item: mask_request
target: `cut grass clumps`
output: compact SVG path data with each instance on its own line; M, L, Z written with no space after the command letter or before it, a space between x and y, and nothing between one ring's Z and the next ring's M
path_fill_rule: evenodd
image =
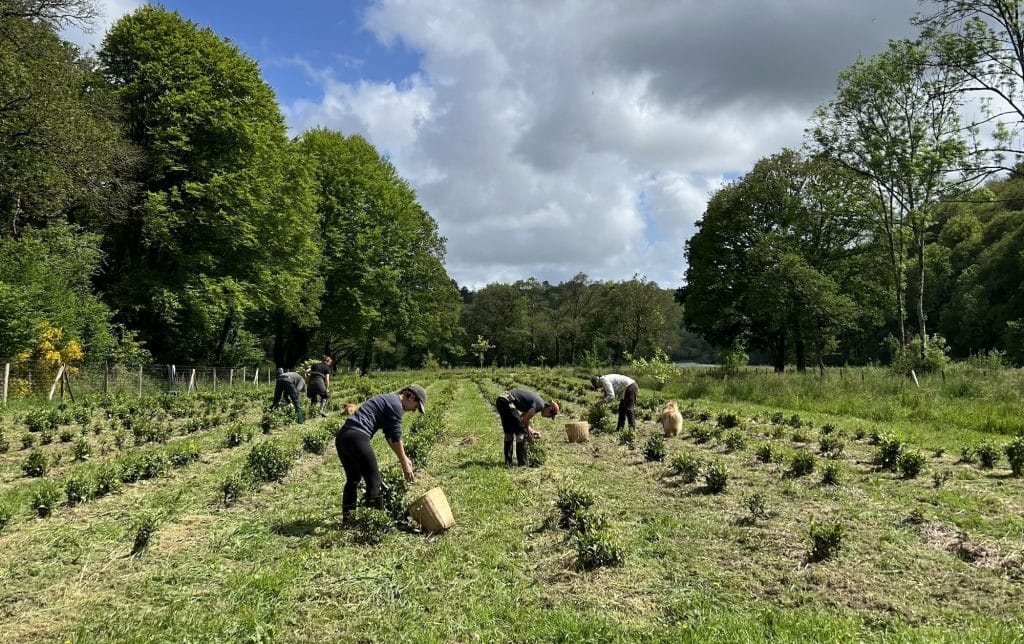
M302 436L302 447L305 452L318 455L323 454L329 442L334 435L322 429L316 429L305 432Z
M729 477L727 467L720 461L716 461L709 464L704 471L705 489L708 493L716 494L724 492L727 486Z
M993 469L999 461L1001 456L1000 451L993 443L985 441L974 450L979 464L982 469Z
M701 461L696 457L687 453L682 453L674 456L671 461L671 473L680 476L683 483L693 483L699 475L701 467Z
M1020 476L1024 470L1024 435L1018 435L1009 443L1003 448L1014 476Z
M594 499L593 495L588 492L569 485L558 488L555 504L560 514L559 523L559 527L563 529L568 529L571 524L571 520L578 512L589 509L593 505Z
M916 478L922 471L926 463L926 458L923 453L917 450L904 450L897 459L897 468L903 478L908 479Z
M624 554L622 548L612 540L610 536L603 531L598 530L579 534L576 541L576 564L579 569L588 571L603 567L612 567L621 565L624 561Z
M839 522L818 523L812 517L809 528L810 548L808 555L809 560L815 562L824 561L835 557L840 552L845 531L844 526Z
M815 458L811 453L804 450L798 450L791 458L789 465L783 475L787 478L797 478L809 475L813 472L815 465Z
M49 467L49 458L41 451L37 449L31 452L22 465L22 470L25 476L30 477L44 477Z
M664 438L656 435L648 439L643 448L644 459L649 462L663 462L666 457L666 452Z
M381 543L394 528L394 521L385 511L373 508L361 507L356 509L347 517L345 527L351 529L353 542L366 545L375 545Z
M252 448L247 459L247 467L255 480L267 482L282 480L290 470L294 462L294 457L293 453L273 440L259 444Z
M50 516L55 509L59 506L63 498L63 491L59 485L54 481L50 480L44 480L35 487L32 494L32 506L38 516L42 518Z

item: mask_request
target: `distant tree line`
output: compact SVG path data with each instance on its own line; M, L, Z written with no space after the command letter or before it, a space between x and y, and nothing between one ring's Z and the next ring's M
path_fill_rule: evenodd
M291 140L273 90L262 79L258 65L227 40L160 6L147 5L118 20L92 58L58 37L59 29L74 24L90 26L98 15L95 0L0 0L0 360L29 361L31 355L62 350L53 340L83 348L86 361L165 362L234 366L270 359L285 367L324 352L357 369L474 360L468 349L481 333L495 346L488 362L580 362L585 354L621 360L623 350L639 354L678 346L681 312L671 293L643 280L601 284L581 277L558 286L526 282L461 292L444 268L445 239L394 166L365 139L317 127Z
M758 354L776 367L898 361L926 369L936 354L961 357L998 350L1017 364L1024 364L1024 172L1020 135L1024 124L1024 31L1019 0L943 0L927 3L914 22L920 29L919 39L892 42L886 52L858 60L839 76L835 98L814 112L803 151L784 150L758 162L751 171L713 194L695 235L686 243L687 284L682 293L687 325L721 350Z

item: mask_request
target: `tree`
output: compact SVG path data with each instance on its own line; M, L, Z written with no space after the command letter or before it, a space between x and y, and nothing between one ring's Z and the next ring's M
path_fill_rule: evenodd
M488 285L475 293L472 303L463 309L462 323L469 337L482 336L489 339L494 345L495 359L500 362L524 362L529 359L528 350L531 344L529 306L529 300L524 292L514 285L496 283Z
M654 356L656 352L669 348L678 341L679 320L682 314L682 307L674 300L674 292L660 288L657 283L649 281L644 277L634 275L632 280L607 285L603 297L605 304L604 328L607 341L613 349L617 359L626 354L637 358Z
M483 368L484 359L487 351L495 347L487 339L480 335L478 335L476 340L470 347L471 352L479 358L479 366Z
M924 308L926 235L929 229L931 208L937 203L963 191L975 177L981 148L969 144L959 116L964 100L961 75L929 65L929 50L905 40L892 42L888 50L869 59L862 58L840 74L836 98L815 113L812 130L814 139L824 155L869 181L873 189L877 231L887 244L893 303L902 345L907 346L905 295L907 262L912 253L918 260L916 306L922 353L928 335Z
M214 33L152 4L120 19L106 35L99 55L107 78L116 86L131 140L143 149L146 161L138 177L145 194L131 217L111 231L106 244L112 259L104 280L123 320L141 330L156 355L168 360L202 360L216 364L228 362L232 355L250 355L258 340L251 331L275 316L297 321L309 320L318 311L321 289L312 184L297 152L286 139L284 122L271 89L262 81L257 64Z

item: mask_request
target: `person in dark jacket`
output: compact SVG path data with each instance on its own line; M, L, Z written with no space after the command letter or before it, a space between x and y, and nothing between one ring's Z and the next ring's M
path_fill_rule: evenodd
M504 431L504 459L506 467L513 464L513 446L518 465L523 466L528 465L528 443L538 437L539 433L530 427L530 421L538 413L547 418L554 418L560 409L556 401L544 402L542 398L533 391L522 389L514 389L502 393L497 399L495 404Z
M285 372L284 369L279 368L275 386L274 399L270 409L277 409L283 396L294 406L296 414L296 419L299 424L304 423L304 414L302 410L299 393L305 388L305 382L302 376L295 372Z
M318 412L321 416L325 416L329 400L331 372L333 362L331 356L324 356L322 362L312 366L307 372L309 380L307 394L311 402L311 414Z
M360 480L366 481L364 504L372 508L383 509L383 499L381 495L381 478L377 459L371 444L371 439L378 430L382 431L401 466L406 480L412 482L415 478L412 464L405 452L402 437L402 419L404 412L417 410L424 413L427 395L423 388L417 385L410 385L397 392L377 395L362 403L357 411L345 421L335 440L338 455L346 476L342 500L343 523L357 506L357 493Z

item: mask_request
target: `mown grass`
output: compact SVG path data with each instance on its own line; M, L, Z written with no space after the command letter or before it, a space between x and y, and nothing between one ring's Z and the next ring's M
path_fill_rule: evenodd
M687 431L666 441L669 459L651 463L607 433L584 444L565 444L560 419L539 422L549 451L543 468L503 468L500 427L491 400L511 380L565 400L562 392L579 374L550 370L449 372L427 389L432 393L454 381L454 399L444 416L446 431L407 498L441 484L458 522L450 532L432 537L395 530L378 546L354 545L338 524L343 475L332 447L322 456L303 455L283 482L263 485L225 509L215 489L225 475L241 467L249 448L205 449L201 461L112 495L60 511L47 520L23 518L0 532L0 631L9 642L354 641L1022 641L1020 556L1024 545L1024 501L1020 482L1004 467L990 472L957 462L958 446L989 435L981 429L940 431L911 414L890 422L836 411L850 394L833 395L838 408L828 407L828 397L783 390L743 400L721 380L709 380L700 399L685 400L690 375L644 396L673 397L714 412L733 411L740 419L747 446L732 451L720 440L697 444ZM589 490L609 523L608 532L626 553L623 565L586 572L577 569L572 541L554 525L556 492L567 483ZM920 446L947 448L916 480L876 470L869 464L875 448L852 434L861 427L897 431ZM821 457L808 477L785 478L789 455L800 449L814 451L824 422L833 422L844 441L840 486L820 485ZM730 478L723 494L708 494L701 478L686 484L670 474L670 457L683 453L726 464ZM847 528L839 556L822 562L808 561L810 518L840 521ZM765 420L770 412L797 413L814 424L803 445ZM156 513L161 522L148 547L132 556L131 520L143 513ZM788 457L777 463L758 462L755 447L768 442ZM311 423L253 439L296 441ZM747 499L761 493L767 516L750 522ZM638 427L636 446L661 430L647 419ZM579 412L595 394L569 396L569 408ZM395 459L379 437L376 446L382 465ZM952 475L936 489L930 475L938 470ZM971 400L970 418L978 418L985 405ZM416 374L423 385L434 378Z

